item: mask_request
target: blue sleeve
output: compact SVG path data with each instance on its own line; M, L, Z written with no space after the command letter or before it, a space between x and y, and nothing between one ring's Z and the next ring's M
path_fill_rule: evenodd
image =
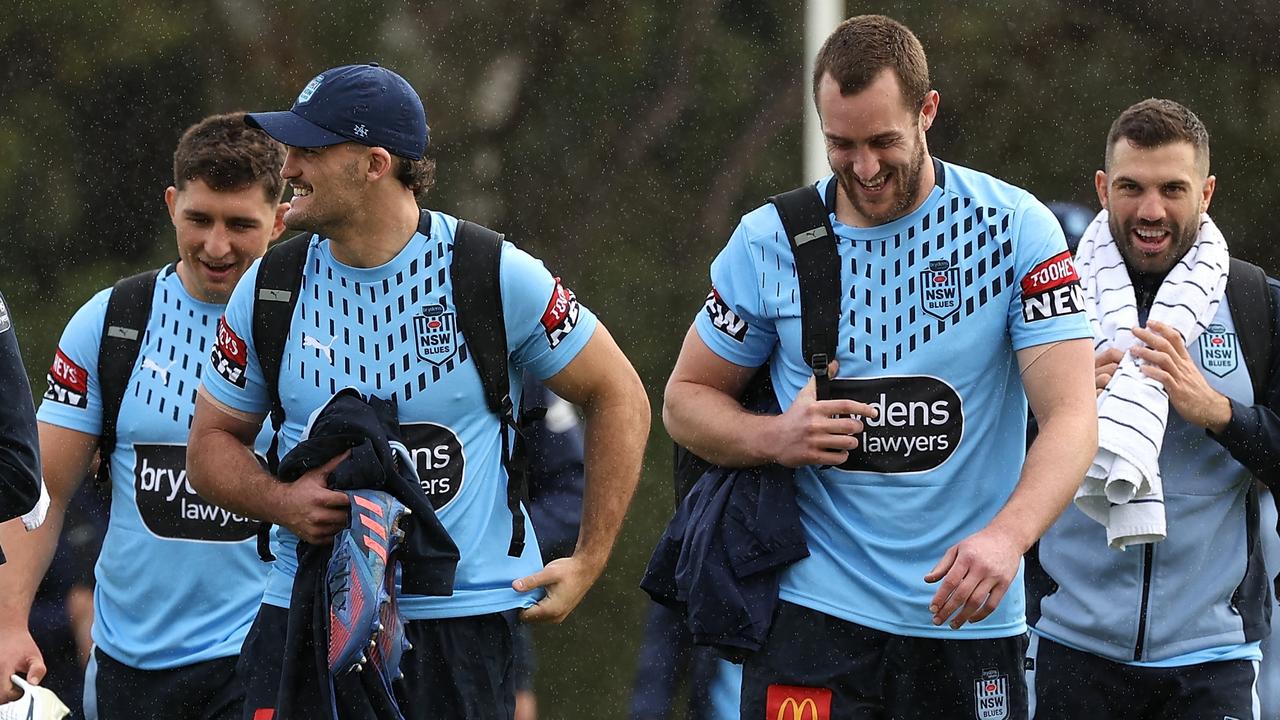
M74 314L64 329L47 375L47 387L37 414L39 421L96 436L102 432L102 406L97 363L107 305L112 290L108 288L97 293Z
M573 292L547 270L540 261L504 241L500 264L500 286L509 353L515 368L531 373L538 379L545 379L559 372L586 346L598 323L596 316L586 307L580 304Z
M765 317L760 287L760 275L753 261L747 226L744 222L739 224L728 243L711 264L712 288L694 322L698 335L709 348L723 359L742 367L758 367L767 362L778 341L773 321Z
M217 335L202 377L203 386L214 399L233 409L256 415L263 415L270 411L270 401L254 345L252 329L256 279L261 259L255 262L238 283L217 326Z
M1027 193L1015 210L1015 277L1008 323L1013 349L1018 350L1037 345L1064 340L1091 337L1078 276L1061 228L1051 211Z
M1226 448L1233 457L1275 492L1280 489L1280 417L1277 413L1280 408L1280 283L1268 278L1269 289L1272 295L1272 317L1271 354L1266 395L1262 398L1256 398L1252 407L1231 400L1232 418L1221 435L1211 435Z
M0 296L0 386L7 394L0 406L0 521L23 515L34 507L40 496L40 475L38 443L34 410L30 388L13 325L12 315L4 299Z

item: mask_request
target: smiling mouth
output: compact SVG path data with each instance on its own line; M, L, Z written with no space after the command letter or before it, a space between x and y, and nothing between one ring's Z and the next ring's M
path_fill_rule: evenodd
M1134 228L1133 233L1133 240L1136 247L1146 254L1155 254L1164 249L1172 236L1170 230L1163 228Z
M234 267L234 263L213 263L201 260L201 263L207 270L213 274L218 275L227 273Z
M300 197L304 197L308 196L312 193L312 189L308 187L292 186L293 197L297 198Z
M891 174L886 174L870 181L864 181L855 177L856 184L865 192L871 194L876 194L883 190L891 177Z

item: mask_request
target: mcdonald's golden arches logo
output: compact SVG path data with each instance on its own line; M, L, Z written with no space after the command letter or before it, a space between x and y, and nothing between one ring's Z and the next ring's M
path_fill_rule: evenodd
M765 720L830 720L832 691L824 688L778 685L769 685L767 691Z

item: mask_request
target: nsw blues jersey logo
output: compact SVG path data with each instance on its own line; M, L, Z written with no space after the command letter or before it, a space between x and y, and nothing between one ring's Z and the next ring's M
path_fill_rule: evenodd
M413 317L417 343L418 358L438 366L443 364L453 357L457 351L455 312L446 311L442 305L430 305L423 307L421 314Z
M1219 377L1223 377L1238 368L1238 347L1236 334L1227 331L1223 325L1214 323L1210 325L1206 331L1199 338L1201 364L1205 371Z
M958 267L953 267L948 260L934 260L929 263L929 268L920 274L921 300L921 308L927 313L939 319L945 319L959 310L961 305L960 271Z
M0 300L0 334L10 329L12 324L9 312L2 298Z

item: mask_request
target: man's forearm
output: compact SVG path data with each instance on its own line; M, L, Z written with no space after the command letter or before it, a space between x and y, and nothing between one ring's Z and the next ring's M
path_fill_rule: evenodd
M20 517L0 524L0 546L6 550L7 562L0 566L0 626L18 624L25 628L36 592L53 559L63 524L66 508L66 499L51 499L51 504L43 524L34 531L27 532Z
M1019 482L1009 500L988 526L1002 529L1017 542L1022 552L1026 551L1048 528L1072 500L1097 450L1097 416L1086 410L1070 413L1056 413L1040 425L1039 433L1028 451Z
M673 382L667 389L663 410L664 425L674 440L705 460L724 467L752 467L772 462L775 456L769 449L768 425L776 416L761 415L748 411L734 398L714 388L691 382Z
M610 394L583 404L585 419L585 483L581 527L574 555L592 563L598 572L602 570L615 542L628 506L637 486L650 424L651 412L644 389L638 378L632 375Z
M188 446L187 471L191 484L204 499L232 512L272 523L280 523L280 509L279 496L284 485L262 468L252 450L231 433L215 428L211 428L201 431L193 430Z

